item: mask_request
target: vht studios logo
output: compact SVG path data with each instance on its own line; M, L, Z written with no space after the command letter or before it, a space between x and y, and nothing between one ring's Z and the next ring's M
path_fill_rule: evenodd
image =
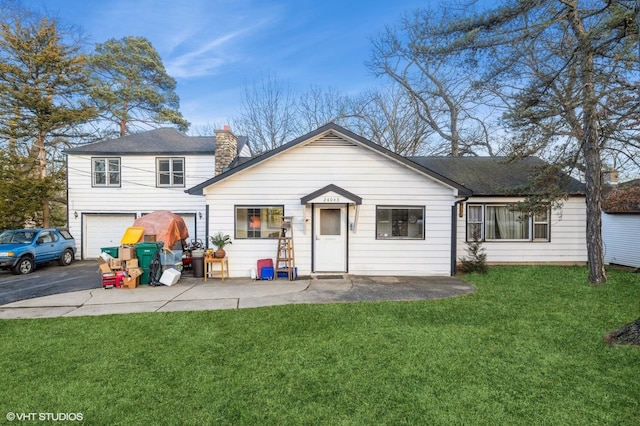
M42 412L39 413L35 412L24 413L8 412L6 415L6 419L9 421L77 421L83 421L83 413L64 413Z

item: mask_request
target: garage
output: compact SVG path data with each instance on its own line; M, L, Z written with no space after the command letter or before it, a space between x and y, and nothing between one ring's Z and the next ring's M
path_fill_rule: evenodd
M120 246L122 237L127 229L132 225L136 218L136 213L116 214L90 214L84 213L83 219L82 259L95 259L100 255L102 247L113 247Z
M189 234L189 240L194 239L196 239L196 215L192 213L191 214L181 213L175 213L183 219L188 230Z

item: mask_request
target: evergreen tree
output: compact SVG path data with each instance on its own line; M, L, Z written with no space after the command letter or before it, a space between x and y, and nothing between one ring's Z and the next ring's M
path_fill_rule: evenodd
M86 71L86 57L79 53L79 47L62 42L55 20L44 18L37 22L30 19L23 20L18 16L25 16L16 13L14 18L0 23L0 139L6 146L7 152L10 156L8 166L13 168L15 181L2 179L4 201L9 209L15 207L16 220L35 220L35 225L50 226L52 205L59 194L60 182L54 181L59 175L59 166L55 162L58 145L62 144L73 127L89 120L95 116L94 110L82 101L82 96L87 93L89 81ZM29 183L22 191L6 190L18 182ZM37 212L31 206L34 197L38 198L40 206Z
M175 92L177 81L167 74L159 54L148 40L142 37L129 36L118 40L112 39L97 45L94 53L89 60L94 86L91 92L91 96L100 114L100 118L116 125L121 137L131 132L134 126L147 127L158 127L167 123L175 125L182 131L186 131L190 125L179 112L179 98Z
M487 256L485 249L482 245L482 242L476 232L473 237L473 240L465 242L467 246L465 250L469 255L461 259L461 268L463 272L471 273L472 272L485 273L489 270L486 262Z

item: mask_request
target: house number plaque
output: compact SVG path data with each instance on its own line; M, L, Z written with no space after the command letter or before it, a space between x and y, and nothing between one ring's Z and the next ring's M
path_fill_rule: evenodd
M322 198L322 202L325 203L340 203L341 201L340 197L334 196L327 196Z

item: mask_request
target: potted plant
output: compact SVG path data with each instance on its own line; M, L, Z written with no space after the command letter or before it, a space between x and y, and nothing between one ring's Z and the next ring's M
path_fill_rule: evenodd
M210 242L218 249L214 253L214 257L219 258L224 258L226 254L223 247L232 243L230 236L219 231L218 233L210 237Z

